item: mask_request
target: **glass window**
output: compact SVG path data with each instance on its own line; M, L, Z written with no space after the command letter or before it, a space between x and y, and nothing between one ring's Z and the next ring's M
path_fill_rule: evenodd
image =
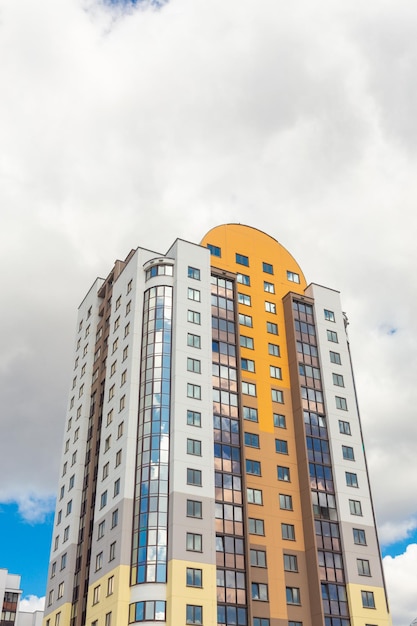
M272 389L271 392L272 400L273 402L282 403L284 402L283 396L283 392L280 390Z
M190 333L188 333L187 336L187 344L189 347L200 348L201 348L201 337L198 335Z
M348 460L350 460L355 461L354 450L352 447L348 446L342 446L342 451L343 459Z
M276 314L276 304L268 301L265 301L265 311L274 314Z
M199 360L188 357L187 360L187 371L193 372L198 374L201 373L201 361Z
M330 361L335 364L341 364L341 358L340 354L336 352L330 351Z
M199 302L201 301L201 294L199 290L189 287L188 290L188 299L191 300Z
M249 533L252 534L264 536L265 532L264 531L264 521L260 519L250 518L249 519Z
M243 382L242 383L242 393L248 395L252 396L256 396L256 385L251 383Z
M252 327L253 325L252 317L248 315L246 315L239 313L239 324L242 325L249 327Z
M272 274L274 273L273 269L273 265L265 262L262 263L263 268L263 272L265 273Z
M186 569L186 584L187 586L196 587L202 587L202 570L200 569L188 567Z
M273 377L271 378L282 379L282 372L280 367L270 365L270 376Z
M246 473L249 474L261 476L261 463L258 461L247 459L246 460Z
M200 270L196 268L189 266L188 267L188 278L199 280L200 280Z
M365 530L361 529L354 528L353 531L354 543L358 545L367 545L366 539L366 535Z
M266 281L264 281L264 290L265 292L274 294L275 292L275 288L274 284Z
M364 608L375 608L375 606L374 593L370 591L363 591L365 590L361 591L362 600L362 604Z
M285 440L275 439L275 448L277 453L282 454L288 454L288 442Z
M199 400L201 400L201 388L199 385L195 385L190 383L187 383L187 397Z
M245 371L254 372L255 372L255 363L254 361L250 359L242 358L241 361L241 369Z
M249 286L250 286L250 276L244 274L238 273L237 272L236 278L237 282L244 285Z
M191 500L187 499L187 517L199 518L200 520L202 517L202 502L200 501Z
M343 434L350 435L351 435L350 423L346 421L340 420L339 421L339 432Z
M246 446L250 447L259 448L259 435L253 433L245 432L244 435L244 442Z
M194 411L190 410L187 410L187 424L193 426L201 427L201 413L199 412Z
M250 349L254 349L254 342L253 338L241 335L240 338L240 346L243 347Z
M268 354L270 355L279 357L280 355L280 348L278 345L270 343L268 343Z
M268 333L278 335L278 325L274 323L270 322L267 322L267 331Z
M260 583L252 583L251 586L252 596L252 600L263 601L267 602L268 600L268 587L266 584Z
M192 310L188 310L187 316L188 322L200 325L201 323L201 316L200 312L197 312Z
M253 620L253 626L270 626L270 622L269 618L262 618L254 617Z
M277 466L277 470L278 480L283 481L289 482L290 480L290 471L288 467L281 466Z
M324 318L326 321L335 322L335 317L334 312L326 309L324 309Z
M362 511L361 502L359 501L353 500L349 500L349 504L350 512L353 515L362 516Z
M335 331L327 330L327 339L332 342L337 343L338 343L338 337L336 332Z
M266 566L266 552L263 550L250 549L250 563L252 566L265 568Z
M344 380L343 376L339 374L333 373L332 376L333 380L333 384L336 386L344 387Z
M221 257L221 248L217 246L215 246L211 244L207 244L207 247L210 251L210 253L212 256Z
M298 566L297 557L296 555L284 554L284 570L287 571L294 572L298 572Z
M348 410L346 398L337 396L335 397L336 403L336 408L347 411Z
M202 454L201 441L192 439L187 439L187 454L199 456Z
M300 597L300 592L299 588L291 587L286 587L286 596L287 604L297 604L297 605L301 604Z
M258 489L248 488L247 489L247 497L248 503L254 503L252 504L262 505L263 501L262 500L262 491Z
M197 469L189 468L187 468L187 484L190 485L198 486L202 486L202 471Z
M290 282L300 283L300 278L298 273L292 272L287 270L287 280L292 281Z
M186 604L186 624L199 625L203 624L203 610L202 606L196 605L192 605Z
M241 293L238 293L238 303L241 304L248 306L251 306L251 298L249 295Z
M282 539L289 540L295 540L295 530L294 525L281 523L281 527L282 535Z
M246 256L238 253L237 252L235 256L236 260L236 263L239 264L246 266L249 266L249 258Z
M254 422L258 422L258 412L256 408L243 406L243 416L245 420L253 421Z
M349 472L345 472L346 480L346 485L349 486L358 488L358 481L357 474Z
M202 535L200 534L191 533L187 532L186 537L186 547L187 551L192 551L201 552L202 550Z
M357 562L358 574L364 576L371 576L369 560L363 559L357 559Z
M282 428L286 428L286 419L284 415L275 413L273 415L273 422L275 427Z
M292 498L290 495L284 494L279 494L279 499L280 509L287 510L293 510Z

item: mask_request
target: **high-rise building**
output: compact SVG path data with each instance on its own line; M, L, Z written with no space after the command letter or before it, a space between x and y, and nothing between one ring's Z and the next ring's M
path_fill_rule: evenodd
M0 568L0 605L1 609L0 618L0 626L42 626L43 611L37 610L30 612L22 612L19 607L22 591L20 587L21 576L16 574L9 573L7 569Z
M66 423L47 588L45 626L123 626L129 624L150 624L222 626L388 626L390 622L350 356L347 322L337 291L315 284L308 285L297 262L274 238L254 228L229 223L212 229L199 245L178 239L165 255L142 248L132 250L124 261L117 261L106 279L97 279L79 307L73 373Z

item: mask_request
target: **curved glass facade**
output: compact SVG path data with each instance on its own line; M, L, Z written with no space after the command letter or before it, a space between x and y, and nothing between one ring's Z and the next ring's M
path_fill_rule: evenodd
M131 584L150 582L166 582L167 574L168 478L170 405L172 294L172 287L168 286L151 287L144 295L144 304L141 361L140 403L139 408L135 496L132 545Z

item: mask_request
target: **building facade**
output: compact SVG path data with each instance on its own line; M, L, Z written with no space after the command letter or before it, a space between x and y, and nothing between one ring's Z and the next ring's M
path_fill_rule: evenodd
M0 626L41 626L43 619L43 611L26 612L22 612L19 607L22 591L20 587L21 576L9 573L7 569L0 568L0 604L1 608L0 621Z
M297 262L275 239L256 229L234 223L213 228L198 245L178 239L164 256L139 247L123 261L117 261L106 279L97 279L79 307L73 373L66 423L46 597L45 626L118 626L138 624L245 626L388 626L390 622L350 356L346 317L342 310L338 292L315 284L308 285Z

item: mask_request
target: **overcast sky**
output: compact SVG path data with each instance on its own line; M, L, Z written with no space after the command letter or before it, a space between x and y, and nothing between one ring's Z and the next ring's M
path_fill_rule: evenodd
M407 626L417 615L417 418L414 397L417 377L416 286L417 250L417 6L414 0L301 0L291 3L278 0L171 0L160 11L105 7L96 0L0 0L0 266L2 291L0 377L1 422L0 453L0 503L18 502L22 518L40 525L53 506L71 367L77 306L97 275L106 276L116 258L125 258L130 249L141 245L164 253L177 237L198 242L213 225L239 221L266 231L287 247L302 267L308 281L339 289L347 315L371 479L395 626Z

